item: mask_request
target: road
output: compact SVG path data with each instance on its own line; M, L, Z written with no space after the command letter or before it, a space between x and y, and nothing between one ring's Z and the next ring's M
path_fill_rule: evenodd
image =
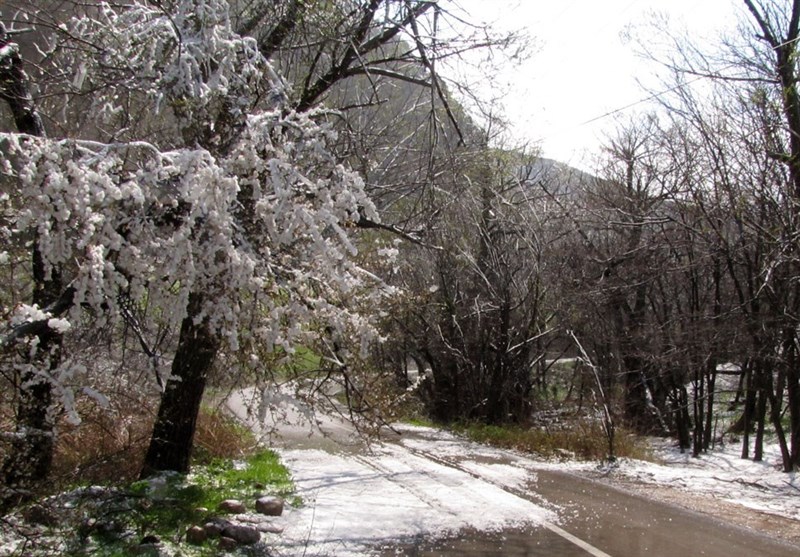
M440 431L424 428L405 428L400 436L392 435L368 447L354 440L349 429L339 421L327 419L313 432L296 424L286 429L280 450L293 475L299 493L306 505L285 517L285 533L275 542L280 555L326 555L437 556L660 557L690 556L725 557L796 557L800 550L746 530L724 524L714 518L655 501L567 473L541 469L541 464L524 456L471 443ZM295 418L304 412L289 411Z

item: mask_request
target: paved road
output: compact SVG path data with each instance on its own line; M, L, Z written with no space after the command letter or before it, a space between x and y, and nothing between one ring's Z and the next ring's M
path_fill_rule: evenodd
M559 509L559 523L537 528L512 529L488 534L476 531L463 532L458 537L431 543L419 540L387 551L383 555L428 556L456 557L461 556L643 557L798 557L800 548L770 539L757 533L724 523L714 518L623 491L614 487L567 473L539 470L535 480L523 488L506 489L519 497ZM446 457L414 450L417 456L426 456L441 464L461 468L470 463L470 456ZM486 477L487 482L497 486L497 481Z
M290 462L301 495L314 494L318 514L303 527L303 510L290 520L281 555L303 554L309 542L321 549L319 555L362 555L356 547L383 547L382 556L468 556L627 557L798 557L800 548L784 545L753 532L727 525L712 518L636 495L570 474L536 469L536 462L521 456L480 447L436 432L411 429L399 437L389 438L378 453L363 450L354 444L349 429L335 419L324 424L327 434L324 438L297 427L288 429L283 443L292 447ZM404 508L432 518L436 511L451 515L468 508L471 515L480 514L480 494L494 493L487 501L505 497L502 508L490 511L495 514L509 508L545 508L558 517L538 521L536 526L509 528L487 534L468 525L452 538L431 541L422 516L419 530L402 530ZM394 499L372 501L361 493L347 509L337 506L338 500L348 500L354 484L363 486L365 491L394 493ZM336 470L326 476L324 460L305 466L306 454L319 458L320 449L335 452ZM514 482L497 470L532 470L528 482ZM360 534L352 519L356 512L360 521L373 538ZM322 514L341 514L325 524ZM291 527L300 523L294 546ZM394 539L398 531L404 532L400 541ZM241 414L241 406L234 402L232 406Z
M550 502L562 505L566 511L558 533L545 528L512 529L491 533L471 531L461 533L458 537L434 542L417 541L384 552L383 556L470 557L485 556L532 557L639 557L686 557L693 556L716 557L797 557L800 553L800 547L786 545L749 531L721 523L717 520L672 506L628 494L602 484L562 473L540 472L536 491Z

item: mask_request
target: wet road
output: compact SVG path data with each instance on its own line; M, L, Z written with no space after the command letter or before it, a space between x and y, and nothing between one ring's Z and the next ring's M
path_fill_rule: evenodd
M570 474L538 469L536 462L523 456L482 447L434 430L405 430L402 436L387 438L376 455L353 438L351 429L338 420L323 423L324 436L312 434L304 427L289 428L282 423L283 444L295 450L295 479L302 497L305 491L316 494L318 510L324 499L346 498L346 492L335 492L349 483L327 479L320 465L303 465L315 451L335 454L348 473L338 469L339 478L346 476L350 484L410 498L420 521L419 531L398 537L397 521L402 509L398 499L378 500L371 509L330 506L309 522L320 527L302 531L297 546L287 542L284 554L305 554L306 534L322 547L336 547L333 553L321 551L320 555L341 555L340 548L348 547L348 555L365 555L356 548L379 548L380 556L455 556L639 557L798 557L800 547L786 545L740 528L724 524L714 518L655 501ZM512 528L491 532L467 528L448 538L433 540L425 528L425 521L434 510L475 514L475 503L482 492L502 490L506 506L524 509L526 505L553 510L553 519L530 521L544 525ZM341 513L342 521L353 518L354 511L362 511L361 520L370 522L375 537L348 541L351 527L321 527L323 513ZM245 419L241 401L230 407ZM359 494L354 503L363 507L371 503ZM522 483L511 481L516 472L525 478ZM486 513L488 519L507 507ZM256 419L263 423L264 415Z
M451 557L463 556L576 557L685 557L692 556L715 557L799 557L800 548L776 541L752 531L727 524L714 518L623 491L615 487L562 472L537 470L536 479L523 488L503 488L515 495L539 504L558 509L559 523L497 532L463 531L451 538L430 542L420 539L410 540L386 550L384 556L428 556ZM442 456L415 450L414 455L426 457L440 464L461 469L475 477L480 475L465 469L474 459L468 456ZM487 482L502 488L496 481L486 477Z
M561 508L559 513L561 520L556 532L547 528L525 528L493 533L473 531L461 532L457 537L431 542L412 540L383 552L383 556L429 557L484 556L545 557L639 557L684 557L693 556L716 557L798 557L800 548L781 543L747 530L725 524L713 518L625 492L607 485L559 472L539 471L537 481L528 487L531 494Z

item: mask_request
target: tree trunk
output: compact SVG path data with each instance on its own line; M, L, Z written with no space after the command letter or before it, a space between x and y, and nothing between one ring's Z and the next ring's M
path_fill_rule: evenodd
M743 414L741 420L741 431L743 435L742 444L741 459L749 459L749 439L751 428L751 418L755 408L755 392L752 385L753 367L752 363L748 363L744 371L746 375L745 380L745 402Z
M716 369L717 363L715 358L710 358L707 365L706 376L707 385L706 394L706 406L705 425L703 449L707 452L711 447L713 436L713 423L716 379L717 375Z
M1 470L4 492L0 498L0 513L31 498L35 487L46 479L50 471L53 457L55 429L51 409L53 398L51 384L44 378L32 371L24 371L20 377L16 420L16 436ZM29 91L28 80L23 68L23 61L15 45L11 43L4 27L0 22L0 48L5 48L5 58L0 59L0 98L9 104L18 132L39 137L46 137L45 129ZM40 308L47 307L59 299L63 286L59 269L51 269L49 274L38 245L38 234L34 231L32 258L33 293L32 302ZM61 362L62 335L46 326L37 336L38 342L37 354L31 364L42 369L55 370Z
M688 404L688 397L685 386L681 385L675 389L673 402L675 425L680 448L682 453L691 445L690 435L690 419L687 408Z
M789 444L790 448L789 465L793 471L800 468L800 370L798 364L795 329L791 327L785 331L784 350L786 357L786 376L787 408L790 418Z
M765 362L759 361L755 369L755 375L757 399L756 412L756 434L753 460L760 463L763 459L763 448L765 429L768 393L768 375L772 371L767 369Z
M699 457L703 447L703 437L705 421L704 418L704 379L701 374L699 366L695 364L695 378L693 382L693 421L694 425L692 441L693 440L692 456L696 458Z
M188 314L182 323L177 350L172 364L171 375L161 400L150 443L141 474L143 478L160 471L170 470L185 473L189 471L196 422L208 375L220 346L219 336L210 327L207 318L196 324L195 317L199 315L206 299L202 294L192 293L189 299Z

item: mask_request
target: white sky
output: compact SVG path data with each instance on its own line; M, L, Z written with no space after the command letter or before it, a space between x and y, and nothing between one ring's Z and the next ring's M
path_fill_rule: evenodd
M665 14L676 28L686 28L703 41L713 41L721 30L735 31L735 15L744 8L741 0L449 0L470 14L473 21L492 23L503 29L525 29L538 44L531 57L515 68L506 67L500 78L486 85L496 91L508 88L509 93L504 103L505 114L513 123L512 133L516 141L533 143L540 142L544 156L589 169L603 131L614 128L614 117L601 118L590 124L585 123L649 96L636 81L654 84L654 65L636 56L634 45L625 42L621 35L626 28L643 24L653 11ZM634 113L632 109L623 111L622 116Z

